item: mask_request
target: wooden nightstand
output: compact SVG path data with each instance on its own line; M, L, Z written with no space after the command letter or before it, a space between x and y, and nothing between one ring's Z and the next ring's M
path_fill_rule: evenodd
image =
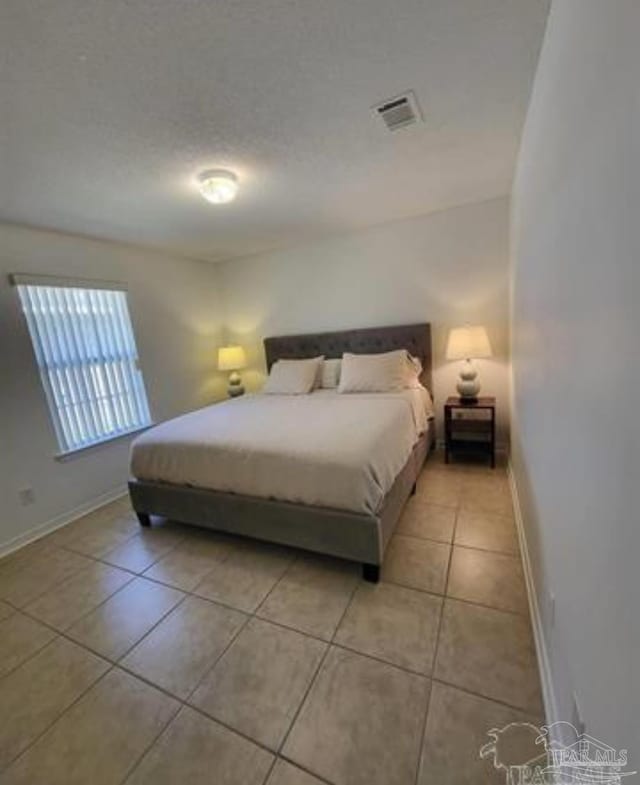
M495 468L495 430L496 402L494 397L481 397L473 402L466 401L454 396L447 399L444 409L445 413L445 463L449 462L450 455L454 453L483 454L490 458L492 468Z

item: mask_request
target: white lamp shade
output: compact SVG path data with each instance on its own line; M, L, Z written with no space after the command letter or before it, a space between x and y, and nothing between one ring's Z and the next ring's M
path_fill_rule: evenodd
M218 369L222 371L230 371L242 369L246 366L246 359L244 349L240 346L228 346L219 348L218 353Z
M470 359L487 358L492 356L492 351L488 336L485 328L481 326L467 326L452 329L449 334L446 352L446 359L451 360Z

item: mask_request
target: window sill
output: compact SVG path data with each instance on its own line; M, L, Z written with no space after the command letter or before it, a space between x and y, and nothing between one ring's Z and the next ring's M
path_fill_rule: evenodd
M67 451L54 454L54 460L61 462L71 460L85 453L96 450L102 447L110 444L118 440L132 436L142 432L154 426L155 423L151 422L149 424L136 427L130 430L121 432L92 443Z

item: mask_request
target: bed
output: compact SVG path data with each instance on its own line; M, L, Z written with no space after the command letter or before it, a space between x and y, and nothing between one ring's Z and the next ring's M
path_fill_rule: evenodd
M320 390L301 396L251 395L226 401L163 423L137 438L132 445L129 489L132 505L142 525L150 525L150 515L157 514L187 523L359 561L366 580L377 581L387 543L435 438L429 393L419 389L386 393L339 394L336 390ZM314 334L273 337L264 341L268 369L279 359L302 359L323 355L328 359L341 357L344 352L373 354L403 348L422 362L421 384L431 391L431 337L428 323Z

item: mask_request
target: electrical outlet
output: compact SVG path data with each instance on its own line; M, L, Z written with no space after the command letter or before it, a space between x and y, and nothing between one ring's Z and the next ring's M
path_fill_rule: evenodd
M585 734L585 723L580 708L577 696L574 690L572 694L572 700L573 704L572 709L572 724L579 735Z
M19 490L18 494L20 502L22 506L27 506L35 502L35 497L34 493L33 488L29 487L24 488Z

